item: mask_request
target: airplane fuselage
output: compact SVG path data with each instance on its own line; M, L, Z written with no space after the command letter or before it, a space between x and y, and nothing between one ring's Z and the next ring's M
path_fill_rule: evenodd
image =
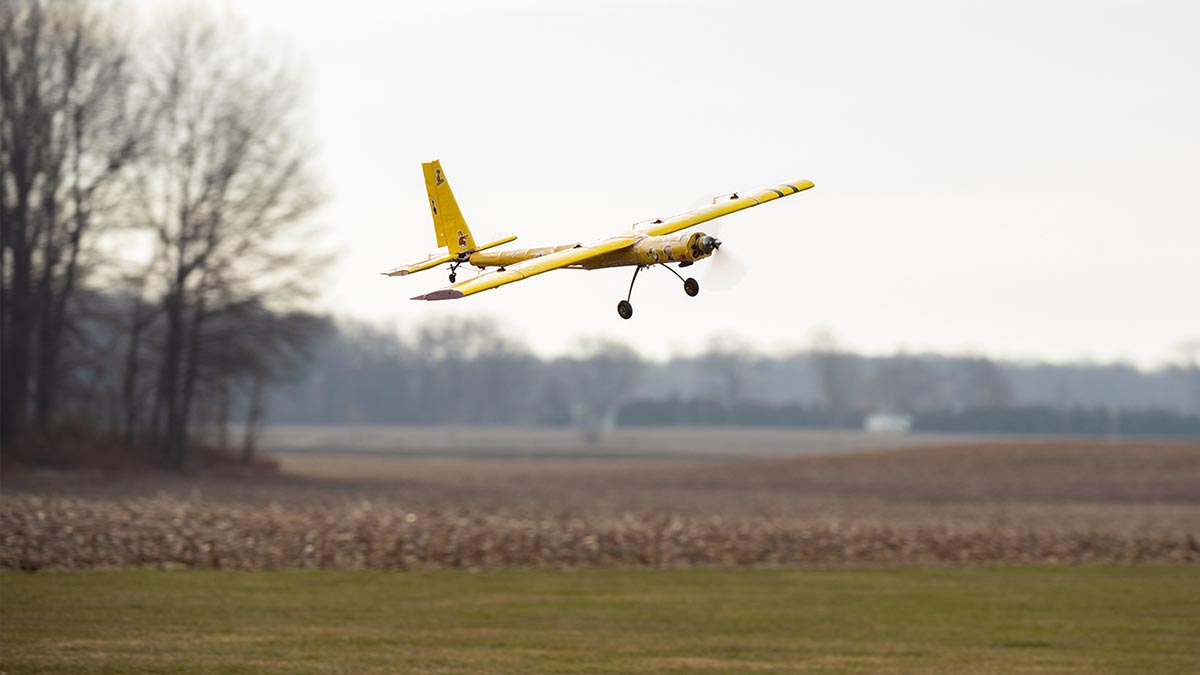
M595 269L624 266L643 266L657 264L680 263L684 266L710 256L721 243L702 232L695 233L658 236L645 235L626 248L599 255L568 267L578 269ZM568 244L559 246L476 253L469 255L468 262L472 265L480 268L495 267L503 268L513 264L581 246L581 244Z

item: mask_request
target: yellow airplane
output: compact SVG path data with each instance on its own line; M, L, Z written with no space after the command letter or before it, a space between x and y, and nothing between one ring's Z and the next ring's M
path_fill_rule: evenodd
M537 248L484 252L516 240L516 236L509 236L480 246L476 243L459 209L439 160L422 164L438 245L449 253L382 273L387 276L404 276L448 263L450 286L411 298L415 300L443 300L460 298L561 268L592 269L625 266L636 266L627 297L618 303L618 314L624 319L632 318L633 310L630 300L638 273L644 268L659 264L679 277L688 296L697 296L700 284L693 278L684 279L669 263L684 268L717 252L722 242L702 232L675 235L680 231L722 216L812 188L814 184L807 180L785 183L744 194L732 193L715 197L710 205L667 218L658 218L635 225L633 231L586 244L576 243ZM458 267L465 263L483 269L494 267L496 271L483 273L469 280L456 283Z

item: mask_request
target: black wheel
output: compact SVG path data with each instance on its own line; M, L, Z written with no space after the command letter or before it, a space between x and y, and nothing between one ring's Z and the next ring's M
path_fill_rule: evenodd
M627 300L623 300L618 303L617 310L620 317L627 320L631 318L633 314L633 307Z
M699 292L699 284L697 280L689 277L684 283L684 287L685 293L689 296L695 297Z
M450 283L454 283L456 280L456 274L452 272L449 276L449 279Z

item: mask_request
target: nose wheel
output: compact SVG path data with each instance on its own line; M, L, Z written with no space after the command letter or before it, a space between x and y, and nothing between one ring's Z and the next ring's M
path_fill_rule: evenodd
M638 266L635 270L626 300L619 301L617 308L618 314L622 319L629 320L633 314L633 308L630 301L634 285L636 281L637 277L643 266ZM676 271L669 266L663 265L663 266L677 276L683 281L684 291L688 296L693 297L698 295L700 288L698 281L690 277L685 279Z
M695 279L690 277L685 279L674 269L664 264L663 267L672 273L683 282L685 293L692 298L698 295L700 289L698 281Z

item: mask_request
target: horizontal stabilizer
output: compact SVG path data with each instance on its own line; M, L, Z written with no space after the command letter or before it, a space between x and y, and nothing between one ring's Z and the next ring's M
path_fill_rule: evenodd
M472 251L472 253L486 250L509 243L516 240L518 236L511 235L478 247Z
M514 241L518 238L514 235L494 241L470 251L465 251L455 254L448 254L410 265L399 267L381 274L387 276L405 276L410 274L457 261L463 262L468 261L471 254L506 244Z
M458 257L455 255L445 255L434 258L418 263L406 266L402 266L381 274L388 276L403 276L435 267L444 264L452 262Z

